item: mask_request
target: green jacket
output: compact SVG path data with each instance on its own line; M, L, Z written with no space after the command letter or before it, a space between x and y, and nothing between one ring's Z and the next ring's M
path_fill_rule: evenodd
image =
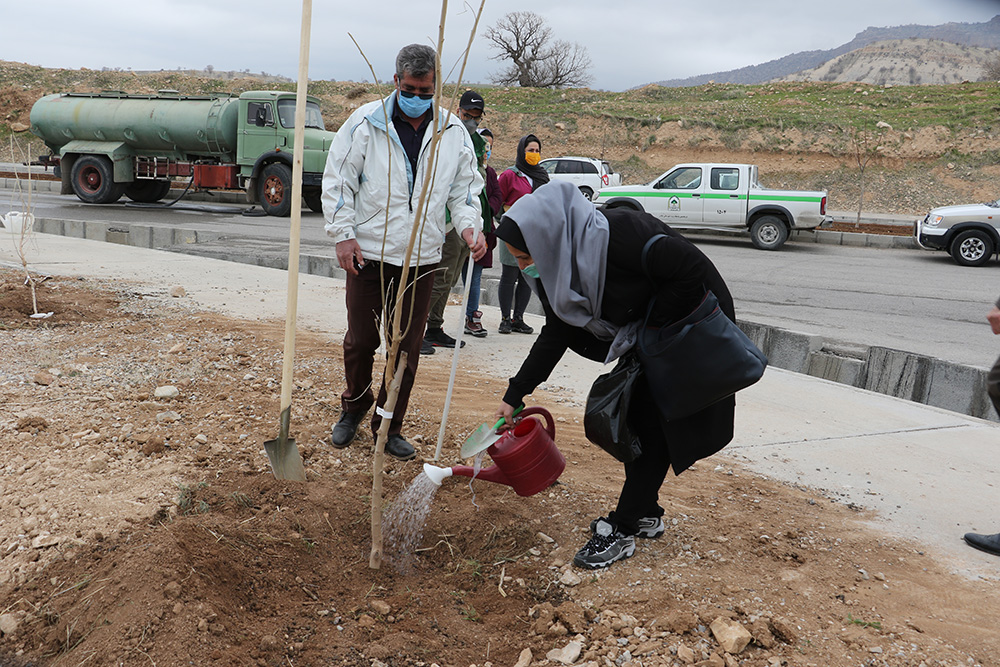
M480 173L484 180L486 176L485 167L485 155L487 148L487 142L477 133L472 133L471 137L474 147ZM481 216L483 224L482 230L485 234L491 230L491 213L485 186L484 186L479 195L479 199L481 207ZM450 211L446 210L446 225L450 227Z

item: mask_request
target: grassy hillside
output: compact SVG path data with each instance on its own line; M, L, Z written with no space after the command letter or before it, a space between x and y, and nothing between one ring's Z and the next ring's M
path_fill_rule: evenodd
M833 209L857 208L857 183L851 137L867 134L879 148L869 176L875 187L865 209L917 214L930 205L999 197L997 164L1000 160L1000 86L992 82L928 86L878 86L850 83L791 82L757 85L713 84L687 88L647 87L629 92L602 92L585 89L555 90L476 86L487 100L486 123L497 135L493 163L498 169L512 163L517 139L529 131L541 137L544 156L571 155L602 156L624 175L625 182L646 182L679 161L757 162L768 185L828 189ZM250 78L228 80L172 73L141 74L84 70L55 70L14 63L0 63L0 160L41 152L41 143L26 131L31 104L42 95L54 92L114 89L147 94L166 87L186 94L233 93L262 88L295 89L294 83L277 84ZM388 93L391 87L349 82L313 81L309 91L320 98L328 128L337 129L355 107Z

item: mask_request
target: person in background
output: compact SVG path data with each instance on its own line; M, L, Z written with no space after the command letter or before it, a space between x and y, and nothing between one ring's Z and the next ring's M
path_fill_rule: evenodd
M421 349L422 354L433 353L433 347L454 348L457 340L443 331L444 315L450 292L458 280L461 268L469 257L469 248L456 230L452 228L447 232L439 263L435 275L426 330ZM476 130L483 117L485 106L483 97L477 91L469 90L461 96L456 115L468 132L475 149L478 169L481 177L485 177L483 162L486 151L486 141ZM482 223L479 228L485 233L492 230L492 216L484 189L479 194Z
M487 244L487 251L482 258L472 263L471 275L466 273L467 269L463 269L463 277L472 281L466 313L465 333L477 337L487 337L487 332L481 322L482 313L479 309L481 293L481 278L483 269L493 267L493 250L498 242L494 233L494 223L502 211L502 198L495 170L488 164L495 135L488 129L482 128L477 131L486 143L486 150L482 164L485 172L485 191L491 217L489 228L484 230Z
M963 536L966 543L973 547L991 554L1000 556L1000 533L990 534L967 533ZM987 375L987 392L998 415L1000 415L1000 358L998 358ZM998 299L993 308L988 312L987 319L995 336L1000 334L1000 299Z
M534 134L528 134L521 138L517 147L515 166L504 171L499 177L498 181L501 192L503 208L506 211L519 199L549 181L549 174L539 164L541 157L541 142ZM499 256L502 266L502 271L498 292L498 296L502 319L497 332L507 334L512 332L529 334L533 333L533 329L522 320L531 296L531 289L522 276L516 261L504 244L499 245Z
M514 409L548 377L568 348L586 358L604 363L627 350L627 333L648 314L651 327L675 322L692 312L711 289L725 315L735 320L732 296L715 266L698 248L650 214L626 209L597 210L572 183L555 180L518 201L503 217L496 231L529 279L545 310L545 324L507 390L495 416L511 422ZM636 536L656 539L665 531L658 494L670 467L678 476L696 461L716 453L732 440L734 433L735 397L731 396L689 416L662 422L649 385L641 381L634 389L627 419L641 445L641 455L625 465L625 480L615 510L591 522L592 536L573 558L576 566L589 569L603 568L634 553ZM649 246L648 276L642 265L642 252L648 241L660 234L666 234Z
M433 110L436 51L426 45L414 44L402 48L396 57L395 89L389 97L360 106L339 129L329 151L322 182L322 206L328 235L335 240L338 264L346 271L347 329L343 345L346 388L341 397L343 411L330 436L333 447L345 448L355 439L360 423L373 404L377 407L370 424L374 435L381 425L387 393L384 378L376 401L372 391L374 356L382 341L378 328L384 309L395 305L404 264L409 266L408 281L399 300L403 324L410 323L397 349L408 354L394 411L391 415L385 452L401 461L415 458L415 448L400 434L415 376L434 277L446 231L445 209L451 210L451 222L476 259L486 250L478 198L483 185L469 131L444 109ZM429 146L434 133L431 122L441 131L434 163L435 173L425 196L424 220L415 220L417 198L428 175ZM421 231L413 254L407 257L406 251L415 223ZM388 360L395 367L399 359Z

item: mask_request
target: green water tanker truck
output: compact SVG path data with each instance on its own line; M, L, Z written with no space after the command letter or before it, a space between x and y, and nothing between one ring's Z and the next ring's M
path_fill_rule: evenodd
M290 212L295 106L295 94L275 91L247 91L236 97L229 95L184 96L174 91L161 91L155 95L134 95L111 91L99 93L67 93L45 96L35 103L30 113L31 131L42 139L51 152L42 162L53 166L62 183L62 194L73 194L86 203L106 204L117 201L123 195L137 202L155 202L166 197L173 179L186 181L196 190L245 190L249 202L258 204L269 215L284 216ZM312 211L321 211L320 199L322 172L334 133L325 130L317 98L307 98L303 167L303 199Z

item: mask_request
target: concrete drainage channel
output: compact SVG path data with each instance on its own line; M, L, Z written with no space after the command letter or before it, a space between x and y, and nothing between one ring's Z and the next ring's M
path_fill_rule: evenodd
M841 342L759 323L740 320L739 325L768 356L772 366L976 417L998 421L986 392L986 370L894 349ZM35 219L35 230L44 233L196 255L285 270L287 266L287 250L279 243L257 239L233 238L219 233L146 225L51 219ZM874 235L820 230L814 233L798 234L796 240L865 247L914 248L912 237ZM319 276L344 279L345 273L337 265L331 247L302 243L300 272ZM497 306L498 280L484 278L481 304ZM540 305L535 298L528 311L541 316Z

